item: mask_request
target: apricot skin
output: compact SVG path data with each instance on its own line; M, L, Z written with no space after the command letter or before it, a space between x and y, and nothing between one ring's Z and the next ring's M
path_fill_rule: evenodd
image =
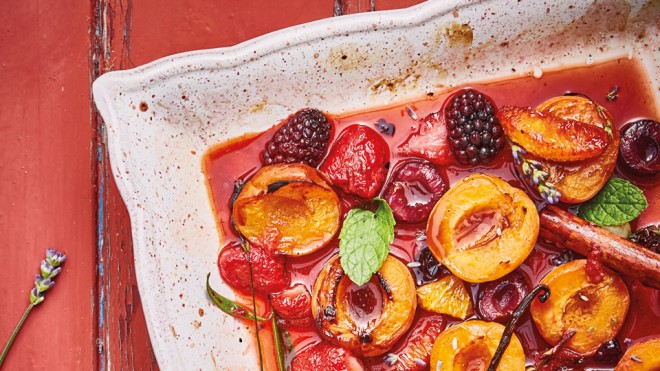
M331 189L326 178L317 170L307 165L296 163L294 164L277 164L263 167L248 181L244 185L236 199L235 202L245 198L249 198L265 194L268 190L268 186L277 182L310 182L327 189Z
M636 344L627 350L614 370L617 371L632 371L655 370L660 370L660 338L656 337Z
M505 106L496 114L504 130L508 137L515 143L523 147L530 153L543 159L561 162L568 162L584 160L595 157L604 151L608 141L607 134L603 128L567 118L549 115L534 109Z
M497 348L505 328L504 326L498 323L478 320L472 320L457 324L444 331L435 341L431 354L430 369L446 371L480 370L485 371L488 367ZM506 349L497 368L502 371L511 370L525 370L525 356L522 346L517 336L513 334L509 345ZM437 366L440 361L442 366Z
M536 108L540 112L577 121L597 127L603 128L607 125L606 121L609 120L612 127L612 137L608 139L607 145L602 153L592 158L582 161L563 163L548 161L546 163L549 175L549 182L553 183L561 194L560 201L567 203L580 203L592 198L604 185L611 176L615 168L620 142L620 133L615 127L613 119L607 110L599 111L595 103L586 98L578 96L562 96L549 99Z
M262 168L244 187L233 204L232 213L233 222L237 230L248 240L274 253L292 256L299 256L309 254L325 246L338 233L341 214L341 205L338 197L332 189L324 180L318 171L306 165L300 164L278 164ZM269 185L280 184L279 188L269 192Z
M532 251L537 239L539 228L539 219L534 203L522 190L513 187L501 179L491 175L473 174L455 184L438 202L431 213L427 226L427 241L432 254L455 275L467 282L477 283L495 280L508 274L520 265ZM479 215L490 215L491 226L479 219Z
M531 307L531 314L534 322L542 337L551 345L556 345L565 334L575 330L575 334L564 344L567 348L583 355L590 355L596 352L602 343L613 338L617 334L624 322L630 301L629 293L622 279L607 267L603 267L604 273L603 279L598 283L591 283L585 269L587 260L581 259L566 263L554 269L543 278L540 282L549 286L551 294L548 300L543 303L537 300L533 301Z
M328 261L320 273L314 285L312 296L312 314L322 337L359 355L370 357L380 355L388 351L405 334L412 324L416 311L415 284L408 268L401 262L389 254L378 272L387 286L389 293L381 286L382 306L380 314L377 318L370 321L366 327L358 318L352 318L349 308L350 304L346 289L351 283L350 279L344 273L339 262L339 254Z

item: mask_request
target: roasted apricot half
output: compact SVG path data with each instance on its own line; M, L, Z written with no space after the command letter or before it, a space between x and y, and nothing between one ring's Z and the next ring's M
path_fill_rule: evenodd
M614 371L660 370L660 338L653 338L637 344L628 349L615 368Z
M553 346L574 332L564 346L583 355L590 355L597 351L601 344L613 338L619 331L626 316L630 300L629 293L622 279L615 273L607 267L603 267L603 278L598 282L591 282L586 270L586 259L580 259L558 266L544 277L541 282L549 287L551 294L548 300L543 303L536 300L531 304L531 314L534 322L539 332L546 341Z
M234 202L232 210L233 221L236 228L247 240L277 254L296 256L309 254L325 246L338 232L341 216L341 207L339 199L336 194L318 171L304 164L277 164L262 168L251 180L246 183Z
M418 305L423 308L429 311L441 314L446 314L459 319L465 319L474 313L471 297L462 280L455 276L450 274L437 281L420 286L417 290Z
M471 320L454 325L439 335L434 344L431 355L430 370L457 371L469 370L474 371L483 371L487 370L503 334L505 327L499 323L476 320ZM514 333L510 342L503 355L496 370L525 370L525 355L521 343Z
M530 108L525 108L505 106L497 114L508 137L514 142L522 146L530 153L544 159L563 162L585 160L596 156L604 151L607 143L607 134L604 129L577 121L546 114Z
M501 179L491 175L481 174L473 174L460 181L442 196L432 211L427 224L427 241L432 254L455 275L467 282L477 283L495 280L508 274L520 265L532 251L538 235L539 227L539 218L534 204L524 191L513 187Z
M560 163L549 161L546 164L548 168L549 177L548 181L554 184L561 195L560 200L566 203L580 203L593 197L604 185L611 176L616 164L620 141L620 132L614 128L614 120L607 110L600 108L591 100L580 96L561 96L547 100L537 107L537 111L549 115L579 122L595 127L604 129L609 126L612 130L605 149L595 157L581 161Z
M321 271L315 283L312 296L312 313L322 336L329 341L350 350L356 354L371 357L385 353L403 336L413 322L416 309L415 286L413 279L407 267L397 259L389 255L377 273L365 285L357 286L348 278L340 264L340 258L337 254L329 260Z

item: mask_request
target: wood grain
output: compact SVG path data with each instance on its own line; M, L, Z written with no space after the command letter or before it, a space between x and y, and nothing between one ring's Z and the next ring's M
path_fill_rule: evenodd
M3 346L29 302L29 293L47 247L63 250L69 258L53 289L47 292L45 301L32 311L3 366L3 370L88 370L96 368L94 314L96 310L95 289L96 265L96 218L95 213L96 195L94 166L96 154L91 141L95 130L90 124L90 102L88 65L89 37L88 33L89 3L74 0L64 0L56 2L0 1L0 131L2 138L0 149L0 234L3 240L0 273L0 345Z
M110 70L126 69L175 53L191 50L229 46L281 28L331 16L332 9L328 1L316 1L297 0L278 5L273 3L266 12L263 8L263 2L256 0L238 2L227 0L219 2L212 0L198 1L193 4L186 2L171 2L166 4L156 0L133 2L129 0L103 0L94 4L94 33L99 36L94 39L92 61L94 78ZM100 197L98 205L100 238L98 247L99 265L98 291L99 295L99 312L98 319L99 347L98 362L101 369L149 370L158 368L149 340L134 271L132 242L129 216L115 185L108 159L105 138L99 136L98 178ZM93 117L99 134L103 133L103 123L96 112Z

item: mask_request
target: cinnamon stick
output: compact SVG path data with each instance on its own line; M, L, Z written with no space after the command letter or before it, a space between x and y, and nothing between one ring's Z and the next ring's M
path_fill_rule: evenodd
M626 275L637 279L649 286L660 290L660 255L591 223L555 206L547 206L540 213L540 225L539 240L560 248L569 248L587 257L593 249L600 249L602 253L602 262L611 268Z

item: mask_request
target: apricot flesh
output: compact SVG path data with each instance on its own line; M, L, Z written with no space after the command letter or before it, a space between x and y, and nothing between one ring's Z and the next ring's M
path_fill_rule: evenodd
M435 341L431 354L430 369L435 370L449 371L478 370L483 371L487 370L503 334L505 327L499 323L476 320L472 320L457 324L444 331ZM525 355L521 344L516 335L512 333L512 338L499 363L497 370L525 370Z
M325 246L337 233L341 216L341 206L337 195L316 170L306 165L298 164L278 164L262 168L245 186L234 202L232 212L233 221L236 228L247 240L277 254L296 256L309 254Z
M622 279L615 273L607 267L603 267L603 278L598 282L591 282L585 270L587 260L582 259L569 262L555 268L540 281L549 287L551 294L548 300L543 303L537 300L533 301L531 305L531 314L534 322L541 335L549 344L555 346L567 333L576 332L563 346L583 355L590 355L597 351L601 344L613 338L619 331L625 319L630 301L629 293Z
M457 277L453 275L447 275L439 280L422 286L417 289L417 297L419 306L429 311L441 314L446 314L463 320L474 313L471 297L463 282Z
M415 284L408 268L401 262L389 254L382 266L369 282L361 286L356 286L344 272L337 254L329 260L321 271L314 285L312 296L312 314L323 338L335 344L350 350L356 354L371 357L383 354L392 348L397 341L405 334L412 324L416 310ZM363 298L371 296L373 291L377 291L373 296L373 304L365 307ZM361 298L362 303L356 302L356 298Z
M660 338L653 338L636 344L627 350L615 368L614 371L660 370Z
M495 280L508 274L520 265L532 251L538 235L539 227L539 218L534 204L524 191L513 187L501 179L491 175L481 174L472 174L455 184L438 202L432 211L427 224L427 241L432 254L455 275L467 282L477 283Z
M590 159L581 161L561 163L549 161L545 162L547 166L549 175L548 181L554 184L561 195L560 200L566 203L580 203L592 198L604 185L611 176L615 168L620 142L620 132L614 128L614 120L606 110L599 110L596 104L587 98L576 96L562 96L548 99L536 108L538 112L581 122L595 127L604 128L609 124L612 128L612 136L608 138L607 145L602 153Z

